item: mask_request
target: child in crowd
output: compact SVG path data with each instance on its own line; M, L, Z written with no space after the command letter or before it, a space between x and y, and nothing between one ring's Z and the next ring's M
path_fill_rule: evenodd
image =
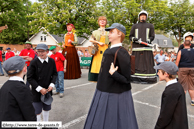
M52 52L51 56L49 57L55 60L55 62L58 74L56 81L55 88L56 86L56 91L52 93L55 94L53 95L59 94L59 95L61 99L64 95L64 74L66 71L67 62L64 56L60 53L56 51L56 46L51 46L49 50Z
M49 117L49 110L51 110L51 104L48 105L42 102L41 99L41 95L45 95L48 94L52 95L52 90L56 81L57 76L57 72L55 62L52 58L50 58L47 56L48 52L48 46L45 44L38 44L36 48L37 49L38 57L31 61L27 75L27 79L29 83L30 83L32 87L33 101L33 105L35 109L35 112L37 116L37 121L40 121L41 119L41 113L43 108L43 121L48 121Z
M162 95L162 99L160 113L156 124L155 129L188 129L187 109L186 106L185 98L185 94L182 86L176 79L176 75L178 71L178 67L175 64L175 63L168 61L166 61L157 66L154 66L155 69L158 69L158 74L160 82L161 81L166 81L166 87Z
M118 23L114 23L111 27L104 29L109 32L109 40L111 43L111 47L105 50L103 55L101 67L100 72L98 78L97 86L91 106L85 123L84 129L122 129L138 129L138 127L134 109L134 106L131 92L130 73L131 75L130 60L130 56L127 51L122 47L122 43L125 37L126 31L125 27ZM116 59L113 58L116 57Z
M16 56L15 56L8 59L3 63L3 67L5 71L9 76L9 80L5 82L1 89L0 90L0 129L1 127L1 122L4 121L36 121L36 117L34 108L32 104L32 93L31 93L29 88L25 86L24 79L23 81L23 77L27 72L27 66L25 65L25 61L22 57Z

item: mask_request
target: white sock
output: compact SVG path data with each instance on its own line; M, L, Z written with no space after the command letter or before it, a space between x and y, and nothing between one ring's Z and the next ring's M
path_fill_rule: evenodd
M40 114L38 115L37 116L37 121L41 121L41 114ZM40 129L40 127L37 127L37 129Z
M48 121L49 119L49 111L44 111L43 109L43 121Z

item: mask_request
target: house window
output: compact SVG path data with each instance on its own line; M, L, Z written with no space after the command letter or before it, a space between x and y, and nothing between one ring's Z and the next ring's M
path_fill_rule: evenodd
M46 42L46 36L44 36L44 42Z
M43 36L41 36L41 41L40 39L41 43L43 40Z
M167 45L167 40L163 40L163 44L166 45Z

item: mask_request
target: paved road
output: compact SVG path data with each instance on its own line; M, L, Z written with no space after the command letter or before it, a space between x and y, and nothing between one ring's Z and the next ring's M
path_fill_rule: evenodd
M63 129L83 129L84 124L93 96L95 89L96 83L88 82L87 80L87 76L88 70L86 69L82 69L82 76L80 79L72 80L65 80L64 83L65 90L64 93L65 96L63 98L59 98L59 96L53 96L54 100L52 105L52 109L50 112L50 118L49 116L50 121L62 121L63 127ZM138 121L139 129L153 129L157 120L159 114L161 101L161 96L163 91L165 87L165 82L159 82L155 84L133 84L132 82L132 91L137 120ZM190 106L190 98L187 92L186 99L188 116L190 129L194 129L194 106ZM2 77L1 75L0 80L0 87L8 78L6 77Z

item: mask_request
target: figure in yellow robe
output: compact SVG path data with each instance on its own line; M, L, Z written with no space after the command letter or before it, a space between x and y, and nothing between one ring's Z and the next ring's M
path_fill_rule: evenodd
M98 47L98 50L96 54L94 56L93 54L91 65L89 71L88 80L91 81L97 81L99 72L101 67L101 63L104 51L108 48L109 41L108 36L109 33L105 31L105 27L107 22L106 17L102 16L98 18L98 23L100 26L101 27L97 30L93 31L90 42L92 40L100 42L101 43L97 43ZM95 44L94 42L93 44Z

